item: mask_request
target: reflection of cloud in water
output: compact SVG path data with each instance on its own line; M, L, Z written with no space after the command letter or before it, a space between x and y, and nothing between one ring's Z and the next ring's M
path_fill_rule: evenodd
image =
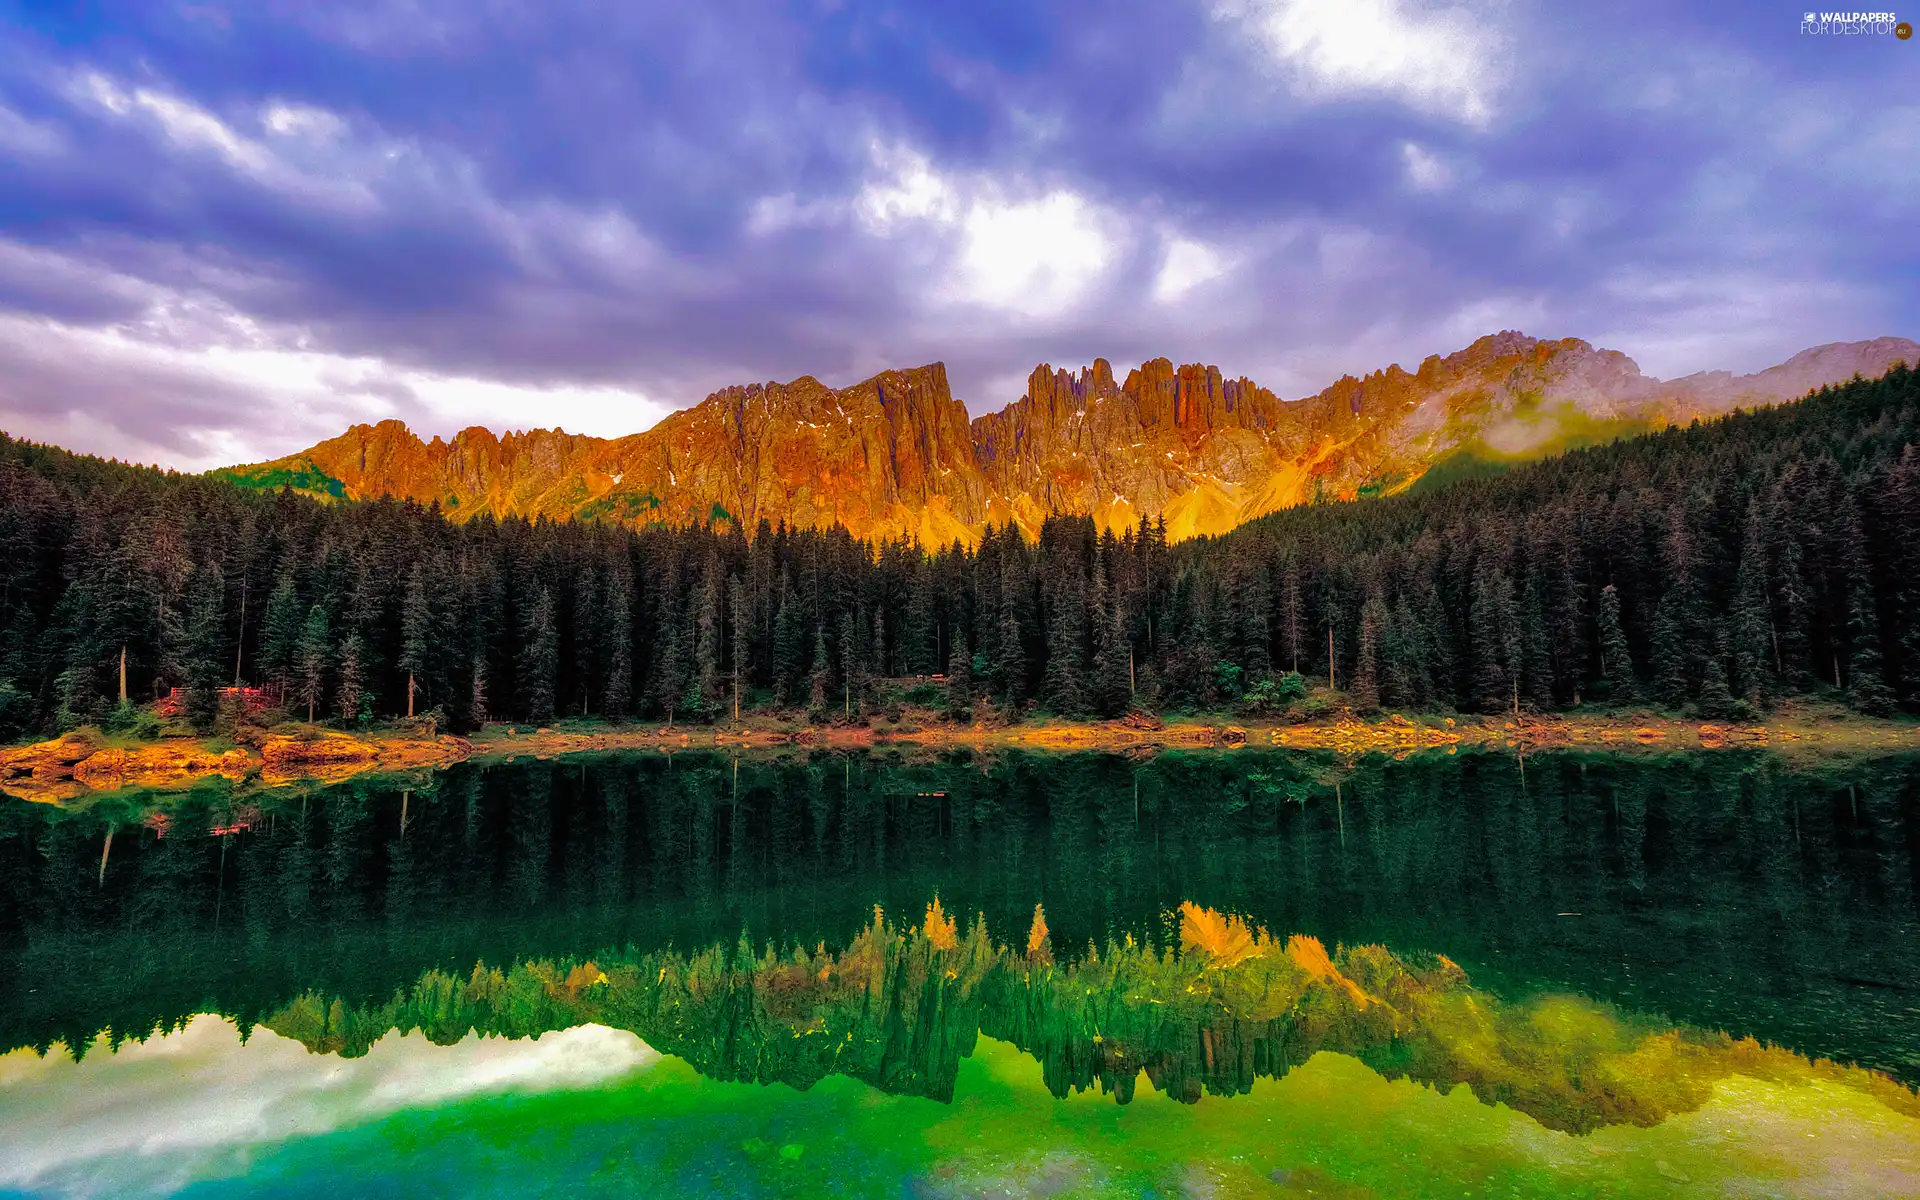
M78 1065L57 1051L43 1059L24 1049L0 1057L0 1188L28 1187L78 1195L173 1190L201 1176L242 1171L257 1146L291 1137L323 1133L397 1112L484 1093L557 1090L601 1084L654 1063L660 1056L634 1035L592 1024L547 1034L535 1040L470 1037L453 1046L436 1046L419 1034L385 1037L362 1059L310 1054L301 1044L258 1027L243 1049L231 1021L203 1014L179 1032L126 1044L116 1054L99 1045Z

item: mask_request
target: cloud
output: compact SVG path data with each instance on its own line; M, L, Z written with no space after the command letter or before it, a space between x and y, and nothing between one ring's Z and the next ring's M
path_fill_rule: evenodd
M1313 98L1379 93L1391 95L1423 111L1474 125L1485 125L1494 116L1494 102L1503 82L1504 40L1495 14L1464 7L1427 8L1400 0L1343 0L1339 4L1314 0L1223 0L1214 8L1215 17L1240 24L1288 72L1298 92Z
M321 169L304 169L257 139L244 136L212 113L183 98L158 89L140 86L127 89L100 72L89 72L74 83L75 92L112 117L129 122L146 121L173 146L189 153L210 152L236 173L289 199L326 205L364 214L378 205L366 184L351 177L351 167L338 161L313 164ZM313 107L274 105L265 113L265 130L286 139L290 134L305 134L310 141L331 142L345 123L335 116ZM398 157L398 149L388 151L389 157Z
M1228 263L1216 249L1204 243L1177 236L1168 239L1162 264L1153 284L1152 293L1155 299L1164 304L1179 300L1195 288L1219 277L1228 270Z
M345 356L289 346L296 339L247 333L247 320L231 312L223 317L231 337L208 344L182 345L185 339L141 338L122 328L98 328L0 313L0 358L9 368L0 379L0 421L14 435L62 445L81 445L110 456L195 470L277 457L335 435L351 424L398 417L423 436L448 436L472 424L501 430L541 426L610 437L648 428L673 409L637 391L615 387L527 386L401 367L372 357Z
M925 156L907 149L874 147L877 175L860 190L852 205L866 229L883 237L922 231L953 242L950 281L932 292L955 302L988 307L1026 316L1049 316L1070 308L1099 283L1123 241L1131 235L1124 219L1070 190L1058 187L1021 197L1009 183L984 174L956 179L936 171Z
M435 1046L422 1033L384 1037L359 1059L311 1053L300 1043L257 1027L243 1047L234 1024L223 1018L201 1014L179 1031L124 1044L115 1053L100 1044L78 1065L56 1052L42 1059L27 1049L0 1056L0 1187L83 1197L175 1191L198 1179L233 1173L256 1152L293 1138L311 1137L380 1119L401 1111L505 1092L540 1092L605 1086L657 1062L661 1056L630 1033L592 1025L554 1032L531 1041L470 1036L451 1046Z
M1408 180L1416 190L1432 192L1441 191L1451 185L1453 178L1452 170L1440 157L1411 141L1401 143Z
M56 6L0 38L0 424L85 449L190 465L274 456L374 416L394 415L438 433L471 421L627 432L727 384L810 375L845 384L886 367L940 360L975 413L1011 402L1034 362L1203 360L1298 395L1338 375L1448 351L1495 326L1603 340L1669 371L1766 366L1815 341L1916 332L1920 194L1898 185L1920 142L1906 60L1856 39L1798 39L1685 3L1625 20L1608 11L1499 3L1079 0L924 7L885 0L618 5L599 0L341 0L324 6L123 6L108 19Z

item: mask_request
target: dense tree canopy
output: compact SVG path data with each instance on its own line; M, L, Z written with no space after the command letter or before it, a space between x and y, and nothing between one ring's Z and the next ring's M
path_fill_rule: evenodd
M1786 405L1601 447L1413 495L1286 510L1218 538L1168 545L1161 523L1114 535L1082 517L1052 517L1032 543L1011 527L988 530L977 548L860 543L841 530L663 528L444 519L437 507L390 501L333 504L108 462L0 437L0 732L13 735L112 719L121 698L137 703L181 686L197 723L212 723L222 683L273 684L292 713L350 720L437 710L455 725L584 714L709 719L758 702L855 713L889 676L947 671L960 696L1109 716L1129 707L1253 703L1300 692L1299 676L1332 681L1356 707L1553 710L1591 699L1644 700L1727 716L1789 693L1836 693L1869 713L1920 707L1920 379L1903 367Z

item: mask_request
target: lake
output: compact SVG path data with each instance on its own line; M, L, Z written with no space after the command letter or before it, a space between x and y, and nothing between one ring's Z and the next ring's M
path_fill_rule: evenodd
M1809 763L1748 751L1657 755L1459 753L1341 760L1247 749L1224 753L970 757L631 755L459 767L432 775L247 795L109 796L71 810L0 798L0 1187L21 1194L685 1195L1920 1196L1920 879L1920 756Z

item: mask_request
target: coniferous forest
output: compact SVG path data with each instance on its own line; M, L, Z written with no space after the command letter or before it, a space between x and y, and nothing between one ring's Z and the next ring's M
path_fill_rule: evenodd
M1876 715L1920 707L1920 378L1901 367L1800 400L1395 497L1288 509L1217 538L1170 544L1154 522L1116 537L1082 516L1048 519L1035 544L1013 528L989 529L976 548L859 543L842 530L654 528L481 519L449 523L436 508L392 501L326 503L0 440L0 734L12 737L127 719L134 706L180 688L196 726L214 727L224 686L268 685L291 716L357 722L432 711L456 729L490 719L540 722L571 715L704 721L771 705L836 716L879 703L884 679L946 675L948 704L1093 716L1196 707L1275 711L1332 681L1335 700L1359 710L1551 711L1591 701L1644 704L1717 717L1747 716L1786 696L1824 694Z

